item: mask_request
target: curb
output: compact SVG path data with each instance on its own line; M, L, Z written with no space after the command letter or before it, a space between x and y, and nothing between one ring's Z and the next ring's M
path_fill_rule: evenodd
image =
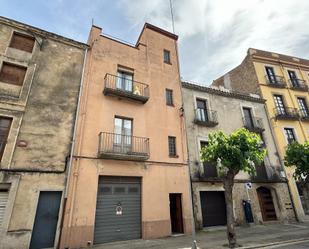
M307 241L309 241L309 239L307 238L300 238L301 239L284 240L286 241L275 242L266 244L262 244L249 246L240 247L238 248L245 249L252 249L263 248L271 246L283 245L288 244L286 245L293 243Z

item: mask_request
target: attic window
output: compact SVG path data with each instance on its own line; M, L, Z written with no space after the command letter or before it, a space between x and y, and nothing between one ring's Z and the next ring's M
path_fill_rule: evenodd
M32 36L30 36L23 34L15 32L14 31L9 47L13 48L27 52L32 53L35 41L35 38Z

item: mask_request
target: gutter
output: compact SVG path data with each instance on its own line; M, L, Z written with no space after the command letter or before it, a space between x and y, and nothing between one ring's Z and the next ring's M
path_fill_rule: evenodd
M73 156L76 138L77 128L77 124L79 116L80 109L80 105L82 93L84 78L85 69L86 61L88 50L88 48L86 48L83 61L83 68L81 77L80 84L78 99L76 111L75 116L74 127L73 131L71 147L70 151L69 160L67 166L67 171L65 179L64 198L63 203L61 220L59 230L59 236L56 248L60 248L61 237L62 235L62 231L64 220L64 214L66 207L67 200L70 181L70 178L72 166Z

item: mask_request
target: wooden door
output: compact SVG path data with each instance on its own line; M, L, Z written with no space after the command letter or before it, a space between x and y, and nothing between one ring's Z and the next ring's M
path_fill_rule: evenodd
M263 187L259 187L257 190L258 197L261 210L263 219L265 221L277 220L276 212L275 209L271 192L268 188Z
M172 233L182 233L184 232L183 227L182 207L181 196L181 194L171 194L169 195L170 205L170 209L171 227Z

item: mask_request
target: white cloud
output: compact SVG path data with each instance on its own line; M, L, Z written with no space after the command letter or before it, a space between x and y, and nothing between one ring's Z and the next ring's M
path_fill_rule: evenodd
M208 83L222 74L239 64L244 57L248 48L251 47L308 58L309 54L308 46L309 30L309 1L299 0L228 0L174 0L175 29L180 38L179 42L181 55L182 75L184 79ZM168 0L152 0L138 1L122 0L118 3L124 11L122 12L129 20L132 29L141 25L146 21L171 31L171 20Z

